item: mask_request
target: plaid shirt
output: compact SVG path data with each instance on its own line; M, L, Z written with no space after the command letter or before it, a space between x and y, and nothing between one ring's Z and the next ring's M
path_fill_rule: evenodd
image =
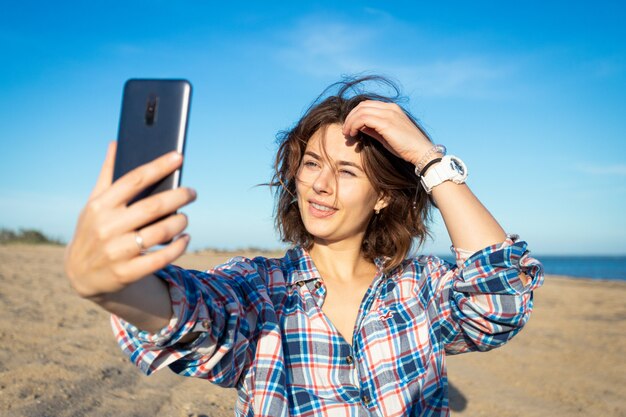
M390 273L383 275L381 265L360 306L353 336L353 345L348 344L321 310L326 294L326 288L308 253L300 248L290 249L282 259L254 258L237 258L204 273L170 266L156 273L169 284L174 315L169 325L157 334L148 334L113 315L112 323L118 342L131 361L147 374L167 366L181 375L204 378L222 386L238 388L236 416L449 416L445 355L474 351L486 351L504 344L518 332L527 321L532 308L532 291L542 284L542 264L529 256L526 243L511 234L503 244L490 246L470 256L462 250L456 250L457 267L435 256L421 256L407 260ZM186 345L177 342L190 332L198 332L199 337ZM530 277L525 287L519 277L520 269Z

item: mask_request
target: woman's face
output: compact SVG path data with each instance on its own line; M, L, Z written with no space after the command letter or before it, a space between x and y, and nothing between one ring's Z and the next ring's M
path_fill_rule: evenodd
M306 229L314 238L314 242L327 244L353 241L360 246L369 221L375 210L384 208L386 204L373 187L365 173L360 154L357 150L357 141L353 139L346 139L342 133L340 125L334 124L318 130L309 140L297 174L297 195L300 213Z

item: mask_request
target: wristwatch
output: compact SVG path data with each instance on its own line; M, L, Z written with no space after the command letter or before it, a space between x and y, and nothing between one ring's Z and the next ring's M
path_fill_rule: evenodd
M459 158L453 155L443 156L440 162L428 168L428 169L420 178L421 183L425 191L430 194L433 188L446 181L452 181L457 184L465 183L467 176L467 169L465 163Z

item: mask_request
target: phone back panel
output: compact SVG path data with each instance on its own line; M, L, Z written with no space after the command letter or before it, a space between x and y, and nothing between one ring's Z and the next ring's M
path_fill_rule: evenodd
M191 84L185 80L132 79L125 82L118 135L118 140L113 179L115 181L131 170L173 150L184 154L185 139L187 127L191 94ZM152 194L179 187L181 178L181 170L179 169L157 183L147 188L129 202L129 205L138 200Z

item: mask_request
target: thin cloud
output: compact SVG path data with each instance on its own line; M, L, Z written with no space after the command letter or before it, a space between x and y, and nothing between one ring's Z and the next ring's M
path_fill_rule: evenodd
M316 77L335 76L339 73L358 72L367 67L369 63L354 52L360 50L374 35L371 31L338 23L302 22L291 30L286 32L283 37L285 44L277 48L275 54L279 61L309 75Z
M477 54L470 55L463 53L456 56L448 49L447 56L441 55L433 57L423 53L412 55L404 61L390 61L384 56L387 51L380 45L393 45L397 42L411 42L414 46L420 44L432 44L432 41L399 35L393 29L394 25L389 15L385 15L382 24L353 25L341 22L331 22L312 19L303 20L280 35L280 44L274 52L276 59L284 65L313 77L334 77L342 73L359 73L365 70L379 72L392 75L400 79L410 81L419 94L427 96L495 97L502 94L502 82L509 82L517 67L510 60L498 59Z
M506 79L511 70L502 64L499 66L480 57L457 58L443 59L432 62L403 66L389 67L389 71L395 74L401 79L410 80L421 95L425 96L442 97L457 96L479 98L494 98L503 95L502 91L499 87Z
M385 19L389 20L390 21L396 21L396 19L394 19L393 15L383 10L375 8L369 7L365 7L364 10L367 14Z
M612 165L580 165L577 169L584 174L599 175L626 176L626 164L616 164Z

